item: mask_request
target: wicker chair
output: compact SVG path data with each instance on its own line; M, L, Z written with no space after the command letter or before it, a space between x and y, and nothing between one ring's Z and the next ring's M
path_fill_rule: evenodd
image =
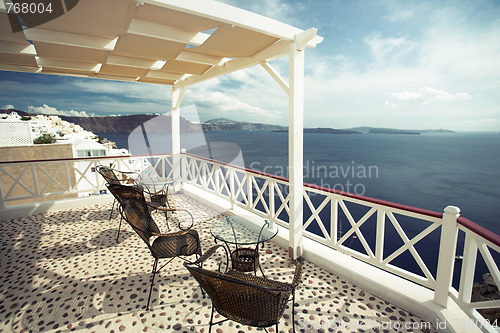
M267 332L266 328L275 325L278 333L278 324L284 312L287 303L292 300L292 326L294 330L295 319L294 315L295 297L295 290L300 281L303 267L303 258L299 257L297 261L292 283L285 283L232 270L223 274L207 270L200 267L201 257L197 262L184 264L212 301L212 309L209 327L209 333L213 325L229 320L232 320L244 325L264 328ZM214 314L214 308L220 314L226 318L217 322L213 322Z
M161 203L155 202L147 202L144 195L144 192L137 188L132 186L128 186L112 184L107 184L106 186L110 193L112 193L116 201L120 204L126 200L131 199L139 200L145 202L149 211L151 212L155 210L162 211L165 213L165 217L167 225L167 230L171 230L168 221L169 219L167 213L170 212L184 212L190 217L184 220L188 222L179 220L178 227L181 230L188 230L192 227L194 223L194 219L191 213L184 209L177 209L167 208L161 207ZM119 236L121 228L121 224L123 217L121 217L117 235L117 243L119 240ZM111 215L113 211L113 206L112 208Z
M159 206L163 206L171 208L170 204L167 197L168 187L168 183L166 183L158 190L151 191L147 185L145 185L141 175L135 172L120 171L107 166L99 165L96 168L96 169L106 181L109 184L120 185L133 186L147 194L151 202L157 203Z
M122 216L145 242L155 260L153 265L151 283L146 309L149 309L150 300L156 274L174 259L178 257L185 260L182 256L190 256L194 254L201 256L202 252L197 231L193 230L180 231L166 234L162 234L160 230L152 217L145 201L141 200L128 199L123 201L120 205L120 212ZM159 269L157 269L159 259L164 259L166 258L171 259ZM157 238L152 241L153 236Z

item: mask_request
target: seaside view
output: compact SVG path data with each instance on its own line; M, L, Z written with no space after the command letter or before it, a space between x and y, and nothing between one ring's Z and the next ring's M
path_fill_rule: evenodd
M496 216L496 208L500 202L500 195L497 190L500 186L500 179L497 172L500 159L500 135L496 133L462 133L406 135L372 134L350 135L338 135L305 133L304 138L304 182L393 202L440 212L449 204L461 208L461 215L496 233L500 233L500 224ZM219 142L230 142L240 146L246 167L279 176L287 177L286 167L288 163L287 151L288 133L265 131L211 131L204 134L208 143ZM98 133L117 143L118 148L128 148L128 134ZM169 146L160 142L170 139L162 134L151 135L150 141L156 143L155 147L165 147L164 153L169 152Z

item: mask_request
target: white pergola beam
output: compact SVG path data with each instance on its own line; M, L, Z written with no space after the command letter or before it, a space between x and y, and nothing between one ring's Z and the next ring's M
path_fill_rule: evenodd
M283 89L288 95L289 93L289 86L288 84L272 66L266 61L262 62L261 63L262 66L271 76Z
M221 66L213 67L200 76L193 76L189 77L184 80L175 83L176 87L188 86L196 84L207 80L213 78L234 72L235 71L256 65L264 61L275 59L287 55L289 51L289 42L285 41L279 41L252 57L242 58L236 58L226 62Z
M296 45L299 50L304 50L309 43L314 41L314 45L309 47L315 47L317 43L320 43L318 41L314 39L317 34L317 29L315 28L311 28L309 29L304 31L295 36Z
M132 34L159 39L182 43L185 44L199 45L203 44L210 35L202 32L195 33L178 28L134 18L131 22L130 26L127 32Z
M230 25L239 27L270 35L280 39L291 41L295 41L295 36L303 31L295 27L245 10L227 5L219 2L208 0L192 0L188 1L182 0L142 0L141 2L147 3L203 17L219 21ZM320 36L316 36L306 44L309 47L314 47L324 39ZM235 22L235 17L238 18Z
M109 39L90 36L78 35L69 33L47 30L36 28L30 28L23 31L28 40L64 45L87 48L101 50L112 51L116 44L117 38L113 39Z

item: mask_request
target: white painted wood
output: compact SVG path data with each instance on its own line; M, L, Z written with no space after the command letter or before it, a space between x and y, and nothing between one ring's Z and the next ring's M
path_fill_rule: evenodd
M244 58L236 58L226 62L221 66L212 67L202 75L194 75L178 81L173 85L177 87L188 86L196 84L207 80L213 78L227 74L249 67L256 65L263 61L272 60L287 55L289 52L289 42L283 41L278 41L252 57Z
M495 282L496 286L500 289L500 272L495 262L487 245L483 243L479 248L481 254L485 262L486 263L491 275Z
M188 13L215 20L234 26L240 27L262 33L273 36L277 38L289 41L295 40L295 36L304 31L302 30L281 22L238 8L227 5L216 1L208 0L192 0L188 1L182 0L145 0L143 2ZM315 47L317 43L321 42L324 38L314 35L307 43L307 47Z
M289 93L289 86L288 84L281 76L267 61L260 62L262 66L271 76L283 89L288 95Z
M457 220L459 216L460 210L458 207L452 206L447 206L444 210L441 235L436 281L436 287L434 299L434 302L441 306L446 307L448 306L449 297L448 297L452 282L454 265L456 252L456 246L458 233Z
M181 186L180 153L180 104L185 91L185 87L180 90L172 87L171 103L172 107L171 114L171 131L172 139L171 143L172 145L171 149L172 151L174 191L179 191Z
M295 42L289 44L289 87L290 91L289 96L289 146L288 150L289 158L288 166L289 170L290 194L289 235L289 254L292 259L298 258L302 252L303 224L303 200L304 196L303 183L303 126L304 104L304 51L297 50Z
M4 211L6 207L4 200L4 194L1 182L0 183L0 211Z
M295 36L296 46L297 44L297 49L302 51L305 50L306 46L313 47L315 47L317 43L322 42L319 40L313 38L317 35L317 29L315 28L311 28L307 30L300 33ZM315 44L310 44L313 43Z
M188 31L175 27L156 23L133 18L128 29L127 33L148 37L176 42L186 44L190 44L198 46L204 43L210 36L209 34L200 32L199 33Z
M380 209L378 210L377 211L377 221L376 236L375 253L376 261L380 264L382 263L384 254L383 248L384 250L385 222L385 217L386 215L384 210Z

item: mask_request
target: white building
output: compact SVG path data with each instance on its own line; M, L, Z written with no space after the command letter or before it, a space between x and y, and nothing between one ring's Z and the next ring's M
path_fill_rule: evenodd
M17 146L32 145L34 137L31 127L28 121L23 121L21 116L18 115L17 112L11 112L7 117L0 119L0 146Z

